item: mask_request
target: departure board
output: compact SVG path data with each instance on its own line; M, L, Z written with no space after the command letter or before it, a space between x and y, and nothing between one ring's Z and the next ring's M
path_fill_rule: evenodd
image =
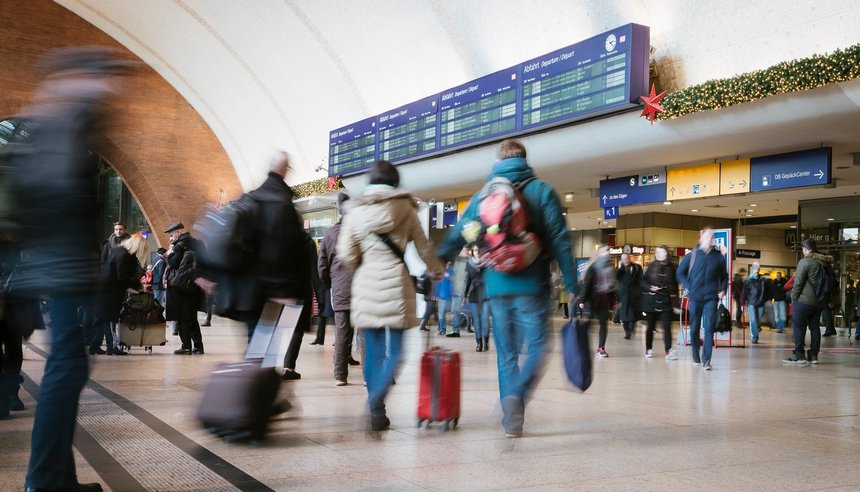
M353 174L370 168L376 159L376 116L330 132L329 145L329 175L340 175Z
M437 124L439 115L438 110L438 94L379 115L377 120L378 144L378 156L380 160L400 161L437 150Z
M496 72L344 128L331 132L329 174L342 176L362 172L371 164L373 158L386 160L399 164L436 154L489 143L505 137L523 135L638 106L641 96L648 94L649 28L638 24L628 24L507 69ZM348 135L334 136L352 127L365 139ZM366 134L368 122L376 122L376 127ZM375 141L369 134L376 130Z
M517 127L517 113L518 67L513 67L481 78L443 92L440 99L440 149L457 147L475 141L514 132Z
M643 79L642 56L631 52L631 47L636 46L647 53L648 45L641 46L639 39L643 36L640 27L631 24L523 63L521 117L521 129L525 130L538 126L578 119L590 115L617 110L618 106L635 104L647 87L647 76ZM637 82L634 87L630 80ZM637 64L630 63L635 59Z

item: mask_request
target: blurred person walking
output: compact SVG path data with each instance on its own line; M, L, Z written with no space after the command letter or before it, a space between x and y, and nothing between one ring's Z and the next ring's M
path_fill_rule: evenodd
M425 272L417 279L423 291L423 295L425 303L425 309L419 327L421 331L429 331L428 325L432 317L435 316L438 324L437 301L435 296L436 290L436 283L433 278L433 274L426 269Z
M334 313L335 325L335 349L333 358L334 370L334 378L337 386L343 386L347 384L348 370L352 356L352 343L354 336L354 329L350 319L350 309L352 282L353 278L352 271L341 261L337 254L337 243L341 230L343 218L347 213L347 202L350 196L341 192L338 196L338 204L341 220L327 231L321 243L318 262L319 276L326 289L330 291L330 305Z
M631 261L629 254L623 253L620 258L619 264L616 274L618 297L620 303L619 316L623 324L625 334L624 339L630 339L633 335L636 322L641 319L641 311L640 307L641 297L641 292L640 283L642 278L643 270L641 266Z
M713 347L713 333L717 312L717 302L722 299L728 286L728 274L726 270L726 260L723 252L713 246L714 232L709 226L700 231L700 240L694 249L683 258L676 272L677 281L686 288L689 301L690 337L694 367L702 365L705 371L712 370L711 359ZM700 351L700 333L703 329L704 348Z
M529 258L527 254L506 258L522 265L522 270L503 272L504 265L490 266L483 271L483 279L492 317L499 376L500 401L503 413L502 423L506 437L519 437L523 431L525 404L539 379L546 352L547 336L552 316L550 301L552 288L550 266L553 259L558 262L568 293L577 292L576 276L569 233L558 195L551 185L537 178L527 160L527 151L520 141L509 139L500 144L495 162L482 190L474 196L457 224L439 249L440 257L447 259L455 257L468 242L485 241L491 233L494 242L500 237L491 230L506 234L514 231L510 223L482 224L481 219L495 218L497 212L509 213L524 212L517 215L520 225L527 225L526 240L533 246L537 240L541 248L536 258ZM506 203L504 210L494 207ZM524 350L526 354L521 363L520 356ZM485 204L487 197L494 197Z
M579 294L580 309L587 311L590 318L598 320L599 325L598 348L595 354L602 358L608 357L608 353L605 349L608 332L609 314L615 302L616 287L616 276L610 263L609 249L608 245L599 245L594 254L587 265Z
M433 274L441 274L442 268L433 252L432 244L426 238L417 215L417 201L408 193L398 189L400 180L398 170L388 161L378 161L370 171L370 181L362 197L357 199L342 223L337 245L337 256L343 264L354 271L350 309L352 324L362 331L365 347L364 374L367 387L372 431L386 430L390 424L384 403L401 359L403 331L417 325L415 287L404 259L404 252L409 242L414 243L420 256Z
M660 320L663 333L665 356L667 360L677 360L677 351L672 348L672 320L674 315L672 298L677 296L678 288L676 277L676 268L669 258L667 247L660 245L655 250L655 259L648 266L640 282L642 295L641 306L647 321L645 358L653 358L653 352L652 347L657 321Z
M5 160L11 171L11 189L16 208L13 220L23 253L14 289L20 294L34 298L40 295L50 295L51 331L51 350L41 382L31 441L31 451L25 490L101 491L100 484L79 484L72 449L80 395L88 377L88 362L77 313L79 306L90 306L99 265L99 253L95 228L99 207L95 188L96 162L88 152L102 120L104 103L119 90L117 75L124 74L131 63L116 58L116 53L106 48L59 48L48 55L41 65L47 75L22 117L28 128L27 135L19 144L27 150Z
M442 278L435 283L436 294L435 294L437 306L437 317L439 324L439 335L445 335L447 331L447 313L452 311L453 283L453 278L454 272L453 267L453 263L449 261L446 265ZM454 331L449 335L459 337L459 325L452 327Z

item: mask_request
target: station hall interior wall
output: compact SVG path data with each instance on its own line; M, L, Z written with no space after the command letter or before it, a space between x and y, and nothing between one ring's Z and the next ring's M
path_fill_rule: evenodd
M242 191L234 169L225 151L207 124L179 93L151 68L145 65L125 80L122 96L112 103L104 132L95 139L92 148L114 167L138 201L161 246L167 244L167 237L162 232L171 221L180 220L190 227L205 202L218 202L223 189L225 199L236 198ZM137 59L132 53L101 31L68 10L49 0L0 0L0 95L0 119L13 116L26 106L41 79L37 66L40 57L52 49L63 46L98 45L119 49L128 59Z

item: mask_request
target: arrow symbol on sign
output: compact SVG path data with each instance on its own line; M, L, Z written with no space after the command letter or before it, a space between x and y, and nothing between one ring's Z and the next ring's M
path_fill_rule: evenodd
M607 196L605 195L601 198L603 198L604 205L605 204L607 200Z
M747 182L745 180L740 182L740 186L741 188L745 188L747 186Z
M823 178L824 174L822 170L819 170L818 173L814 174L819 180Z
M675 187L672 187L670 190L671 195L674 196L676 189L675 191Z

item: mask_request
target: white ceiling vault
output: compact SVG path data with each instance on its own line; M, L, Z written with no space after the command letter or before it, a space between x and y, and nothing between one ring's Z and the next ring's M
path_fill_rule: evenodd
M294 153L298 171L287 180L294 183L326 176L328 131L594 35L618 25L634 22L651 26L651 42L663 71L660 78L676 88L773 65L781 61L830 51L860 42L860 10L854 0L745 1L675 0L115 0L56 0L129 48L170 82L206 120L228 153L245 188L253 187L264 178L269 157L278 148Z

